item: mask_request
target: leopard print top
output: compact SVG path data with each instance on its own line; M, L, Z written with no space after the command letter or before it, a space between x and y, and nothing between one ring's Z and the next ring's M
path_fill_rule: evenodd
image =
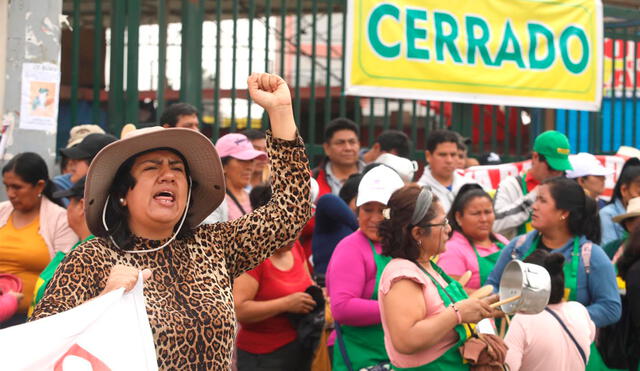
M110 269L117 264L124 264L142 269L151 268L153 276L143 284L147 311L154 339L159 369L190 369L229 370L236 325L232 294L233 279L261 263L276 250L293 242L310 216L311 208L308 185L310 173L302 139L287 141L267 136L268 152L271 161L273 196L269 204L233 221L197 227L191 237L176 240L160 251L138 254L116 251L105 238L97 238L80 245L61 263L44 296L35 309L32 320L63 312L99 295L105 286ZM154 241L136 238L135 245L137 249L146 249L159 246L164 241Z

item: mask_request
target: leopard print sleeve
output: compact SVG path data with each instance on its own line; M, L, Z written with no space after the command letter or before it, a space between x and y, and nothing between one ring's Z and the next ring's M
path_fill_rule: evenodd
M267 132L267 150L269 155L273 196L268 204L238 219L224 223L217 223L204 227L213 234L212 241L220 241L216 245L223 247L228 273L232 279L260 264L276 250L292 243L297 238L300 231L311 216L310 189L309 183L310 173L303 140L298 136L296 140L288 141L272 137L270 132Z
M82 244L68 254L58 267L54 276L49 283L43 297L35 308L30 320L31 321L50 316L73 308L99 295L105 285L107 276L113 264L108 257L104 255L105 250L104 241L99 238L95 238Z

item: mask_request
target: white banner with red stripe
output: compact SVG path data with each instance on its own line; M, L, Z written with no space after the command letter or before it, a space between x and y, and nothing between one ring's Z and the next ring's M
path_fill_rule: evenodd
M139 370L143 371L158 370L154 342L146 311L143 293L142 277L140 275L134 289L127 293L122 288L96 298L70 310L32 322L7 328L0 331L0 369L5 370L42 370L65 371L95 370L99 371L122 370Z
M469 176L475 180L486 189L497 189L502 179L522 173L531 167L531 162L529 160L519 162L496 165L487 165L470 167L464 171L465 176ZM624 156L616 155L597 155L596 158L607 168L614 170L614 172L605 178L605 189L601 197L605 199L610 198L621 170L625 162L628 158Z

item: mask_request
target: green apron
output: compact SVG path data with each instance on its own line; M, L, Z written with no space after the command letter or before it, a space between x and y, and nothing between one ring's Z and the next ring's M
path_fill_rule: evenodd
M384 362L389 362L389 360L384 343L384 331L381 323L376 325L366 326L354 326L340 325L341 334L346 350L347 355L351 363L353 370L360 370L361 368L374 366ZM391 259L391 257L383 256L377 253L373 243L369 240L370 245L376 266L376 280L371 300L378 300L378 289L381 275L384 269ZM332 371L347 371L348 369L345 363L338 344L338 338L334 346L333 363Z
M563 270L565 277L565 300L576 301L577 283L577 275L581 253L579 241L579 237L574 237L574 243L573 250L571 254L571 263L564 263ZM601 371L616 370L607 367L602 359L594 341L590 348L590 354L588 362L586 366L586 371ZM525 256L523 256L523 260L537 248L540 236L537 236L534 240L531 247Z
M522 235L527 233L533 230L533 228L531 224L531 217L530 215L526 222L517 227L517 233L518 235ZM529 193L528 190L526 182L526 178L527 172L525 172L521 177L520 181L523 194L523 196L525 196Z
M467 331L464 325L460 324L453 327L459 337L458 342L437 359L427 364L421 366L409 368L403 368L392 366L392 370L409 371L441 371L470 370L470 365L463 362L459 349L470 336L470 331ZM431 262L433 268L447 283L447 287L443 288L433 276L427 271L422 266L418 265L423 272L427 275L436 286L441 299L443 300L445 307L449 307L452 303L469 298L461 285L443 272L435 263Z
M499 251L488 255L484 257L480 256L475 246L472 245L477 258L479 270L480 280L480 288L484 285L490 274L493 270L499 258L501 253L504 248L504 244L496 241L496 245L499 247Z
M628 232L624 230L622 238L617 239L612 241L601 247L610 259L613 259L617 252L619 248L621 248L623 245L627 240L629 236Z
M58 266L63 261L67 254L59 250L54 257L46 267L40 274L36 282L34 289L34 295L31 303L29 307L27 316L31 317L37 303L41 300L50 281L53 277ZM94 238L94 235L90 235L83 240L76 243L69 252L74 250L79 245Z

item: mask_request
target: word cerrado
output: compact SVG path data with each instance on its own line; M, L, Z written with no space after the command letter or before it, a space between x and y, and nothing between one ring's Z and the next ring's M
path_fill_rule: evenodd
M509 18L501 25L490 25L481 15L465 15L462 23L453 15L444 11L429 12L425 9L406 7L402 10L393 4L383 3L374 8L367 19L367 34L368 44L379 57L386 59L400 58L403 53L407 59L427 62L431 61L444 62L447 55L455 64L474 66L477 62L492 67L500 67L506 62L513 62L519 69L545 70L560 62L569 71L574 74L580 74L587 68L590 58L590 47L586 32L580 25L566 25L559 34L541 22L527 22L525 35L517 34ZM381 22L388 17L402 27L404 32L404 39L383 41L381 37ZM421 47L417 43L427 41L430 37L434 38L433 49ZM433 22L432 28L434 35L430 35L427 29L419 27L426 22ZM497 40L500 46L493 55L487 46L494 44ZM466 50L460 47L461 44L466 44ZM571 51L570 44L575 49Z

